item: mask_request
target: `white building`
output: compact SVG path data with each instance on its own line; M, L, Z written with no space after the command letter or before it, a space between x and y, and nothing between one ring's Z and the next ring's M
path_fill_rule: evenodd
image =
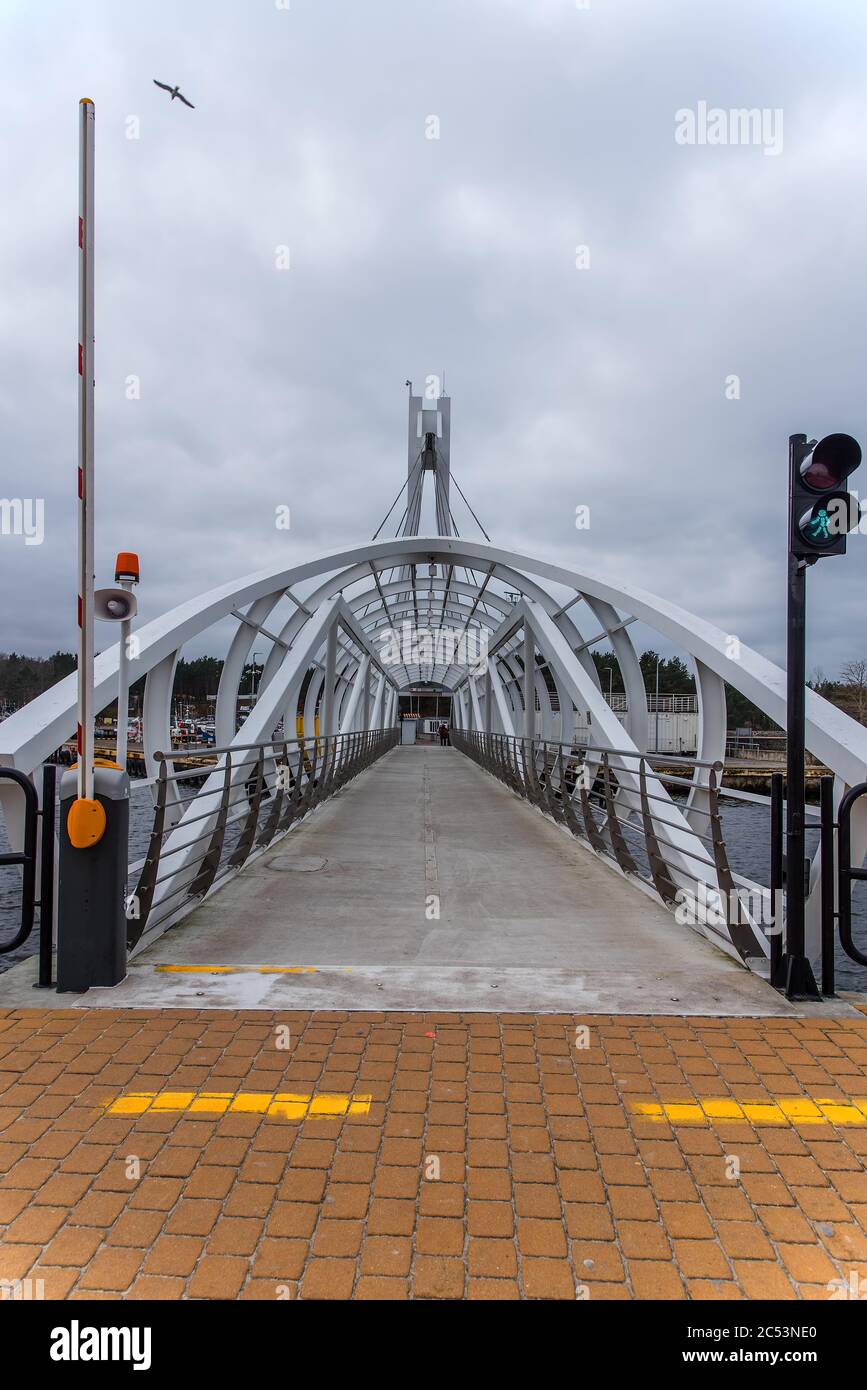
M695 754L698 744L698 697L692 694L679 695L659 695L658 702L654 695L647 695L648 716L647 751L677 754ZM599 741L593 737L592 718L589 724L585 711L577 711L575 721L575 742L579 747ZM614 693L610 699L605 698L621 724L625 724L628 712L628 704L626 695Z

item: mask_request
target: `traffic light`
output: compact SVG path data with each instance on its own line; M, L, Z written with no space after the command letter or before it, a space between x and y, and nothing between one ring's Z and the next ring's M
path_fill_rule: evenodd
M806 949L806 884L800 868L805 864L805 726L806 646L806 568L825 555L845 554L847 533L859 522L860 508L857 500L845 487L846 480L861 463L861 450L857 441L847 434L832 434L817 442L802 434L789 436L789 528L787 601L786 798L786 887L785 950L779 957L772 949L772 984L784 986L788 999L821 998Z
M824 556L845 554L847 532L859 523L859 503L844 487L846 479L861 463L861 448L855 439L846 434L832 434L819 441L808 441L804 434L790 437L790 514L789 547L793 555L809 564Z

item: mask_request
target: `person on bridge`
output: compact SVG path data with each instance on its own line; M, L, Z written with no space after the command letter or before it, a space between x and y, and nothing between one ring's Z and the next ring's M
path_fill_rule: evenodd
M449 733L449 729L446 723L444 721L439 727L438 732L441 746L446 746L450 744Z

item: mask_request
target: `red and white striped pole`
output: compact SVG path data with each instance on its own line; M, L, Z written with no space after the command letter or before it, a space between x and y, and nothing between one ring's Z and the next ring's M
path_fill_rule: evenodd
M94 185L95 107L89 98L80 101L79 136L79 324L78 369L79 375L78 504L78 797L92 801L94 780L94 675L94 352Z

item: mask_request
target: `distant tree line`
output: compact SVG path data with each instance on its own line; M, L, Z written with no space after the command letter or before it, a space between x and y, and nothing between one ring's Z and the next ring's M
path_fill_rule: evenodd
M30 657L12 653L0 653L0 711L5 715L26 704L75 670L76 656L68 652L57 652L46 658ZM860 722L867 723L867 660L859 658L845 662L837 679L828 678L820 668L815 670L808 683L811 688ZM202 706L217 692L224 660L211 656L203 656L190 660L180 659L177 665L174 691L175 697ZM646 693L655 694L658 662L660 695L695 694L695 681L685 663L678 657L661 658L654 650L646 650L639 657ZM762 711L733 687L725 684L729 728L751 727L760 731L778 727ZM592 653L603 693L608 694L609 686L614 694L625 694L619 666L612 650ZM261 677L262 663L247 663L241 683L241 694L248 694ZM144 677L131 686L131 697L140 705L144 689Z
M57 652L46 658L29 657L12 653L0 653L0 708L9 713L27 703L75 670L77 660L72 653Z
M863 724L867 721L867 660L861 658L848 661L842 668L838 679L829 679L819 668L815 671L808 682L809 686L819 694L842 709L848 714Z
M47 658L28 657L12 653L0 653L0 709L7 714L32 700L76 669L77 659L73 653L58 652ZM191 660L179 659L177 666L174 692L177 697L205 705L209 696L216 694L223 665L222 659L206 656ZM133 705L143 697L144 681L143 677L131 685L130 689ZM249 690L253 667L247 666L241 688L243 692ZM261 666L257 664L257 678L261 671Z

